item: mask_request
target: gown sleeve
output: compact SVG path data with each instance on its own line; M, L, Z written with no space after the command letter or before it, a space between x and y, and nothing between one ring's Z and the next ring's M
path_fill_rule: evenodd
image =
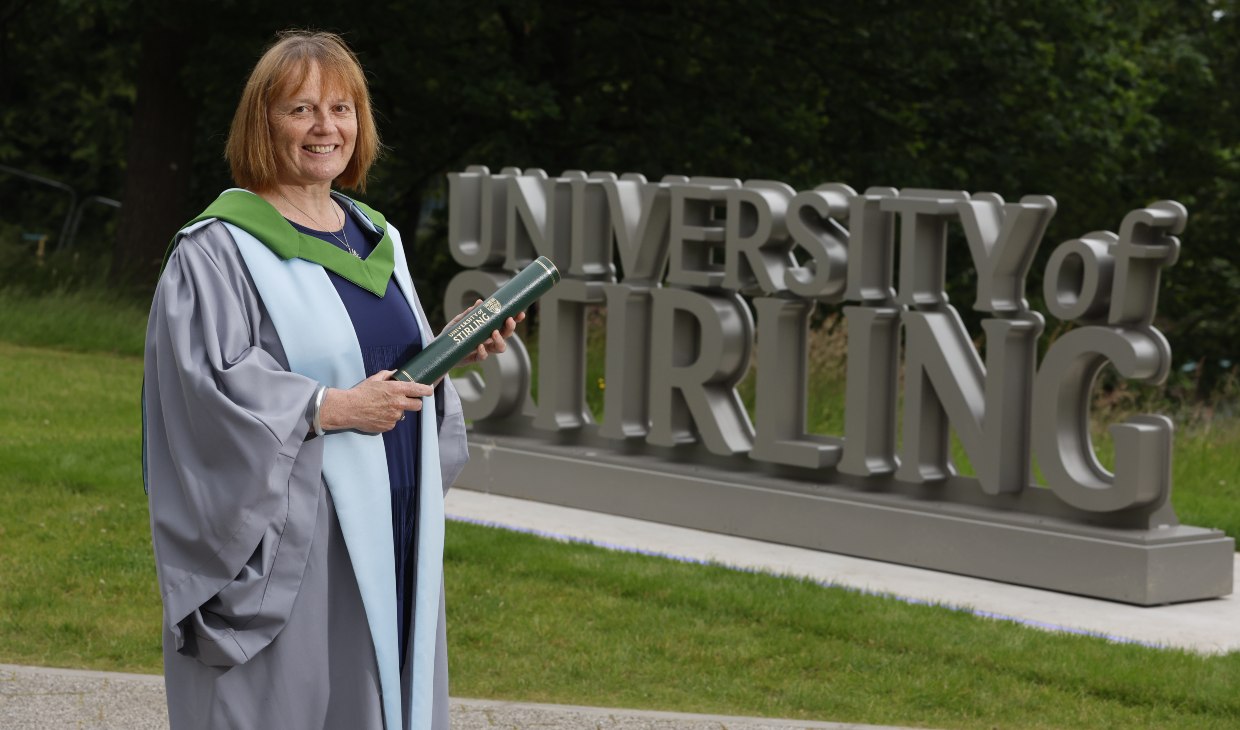
M305 568L320 503L322 439L312 439L309 408L318 382L288 370L284 352L226 227L216 222L185 236L170 258L158 285L148 324L145 359L144 412L151 527L166 624L176 640L176 649L217 667L242 663L271 641L287 621Z

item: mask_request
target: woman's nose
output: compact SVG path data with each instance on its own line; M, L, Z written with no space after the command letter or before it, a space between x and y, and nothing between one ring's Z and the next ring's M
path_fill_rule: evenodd
M314 128L317 130L330 130L334 123L334 119L327 108L321 107L314 111Z

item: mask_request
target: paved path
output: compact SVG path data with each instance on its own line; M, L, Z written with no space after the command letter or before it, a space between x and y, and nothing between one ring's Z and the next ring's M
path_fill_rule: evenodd
M0 727L4 730L168 730L162 678L157 676L0 665ZM883 730L876 726L760 719L464 699L452 699L452 730L835 730Z

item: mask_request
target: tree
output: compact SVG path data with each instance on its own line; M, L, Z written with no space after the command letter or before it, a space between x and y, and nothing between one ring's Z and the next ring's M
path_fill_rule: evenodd
M79 197L95 194L118 196L134 88L132 78L136 62L128 34L128 0L35 2L7 0L0 9L0 164L63 182L73 188ZM29 231L51 233L53 246L59 244L60 223L70 212L66 195L0 172L0 200L4 201L2 221Z
M0 159L117 193L124 172L126 210L148 233L122 233L113 261L119 270L147 266L143 286L154 284L148 268L175 228L229 183L221 148L244 78L266 43L283 27L312 27L342 32L367 68L387 150L364 197L404 229L419 283L432 303L453 265L445 253L442 221L433 220L427 236L414 237L425 201L443 195L444 174L470 164L564 169L781 179L801 188L824 182L998 192L1009 199L1036 193L1056 195L1060 204L1042 255L1063 239L1118 225L1125 212L1160 198L1178 198L1191 209L1181 262L1164 277L1163 322L1181 358L1202 362L1208 374L1230 356L1240 325L1229 298L1240 284L1240 266L1231 237L1237 214L1240 125L1234 110L1240 57L1235 1L966 0L946 6L906 0L878 0L864 4L685 0L677 3L607 0L586 4L538 0L481 0L474 2L365 3L124 0L31 3L0 3L1 53L30 63L0 68ZM144 90L177 78L189 97ZM134 124L155 123L125 144L124 124L134 112ZM169 176L168 162L190 160L190 175ZM971 284L963 273L951 285L956 291ZM163 60L136 62L142 50ZM1035 265L1029 293L1040 292Z
M110 276L114 286L125 287L134 282L150 282L156 279L171 236L187 219L187 198L190 187L198 105L195 97L189 93L182 79L186 59L193 55L195 33L184 26L167 24L161 17L150 16L145 19L141 33L139 69L123 196L124 206L116 239Z

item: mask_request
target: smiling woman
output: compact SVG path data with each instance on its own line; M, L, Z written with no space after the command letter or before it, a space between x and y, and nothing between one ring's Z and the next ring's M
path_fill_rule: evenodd
M312 66L300 87L275 99L268 110L279 177L276 185L291 189L299 187L308 188L306 197L313 198L312 188L328 185L343 173L352 157L357 136L356 103L342 89L325 87L322 72L317 63Z
M331 189L335 185L361 190L379 148L365 77L352 51L335 34L286 33L260 58L246 86L231 128L226 152L238 189L228 190L179 233L158 285L147 329L144 394L144 465L163 608L164 663L172 729L237 727L447 730L446 649L442 585L443 489L455 479L468 456L460 402L449 378L433 385L392 380L392 372L433 338L412 282L397 229L376 211ZM502 351L520 316L501 321L466 361Z
M258 192L268 191L278 184L290 184L294 181L281 178L288 170L280 166L285 160L278 155L275 127L281 119L303 106L302 117L316 120L319 112L330 112L336 125L352 123L352 135L348 149L337 156L343 165L332 178L313 180L329 187L334 182L343 187L365 192L367 172L379 155L380 144L364 74L351 51L335 36L328 34L288 34L259 60L246 86L231 126L226 152L234 179L239 186ZM340 138L298 138L293 141L295 145L344 145ZM327 37L336 38L339 43L323 41Z

